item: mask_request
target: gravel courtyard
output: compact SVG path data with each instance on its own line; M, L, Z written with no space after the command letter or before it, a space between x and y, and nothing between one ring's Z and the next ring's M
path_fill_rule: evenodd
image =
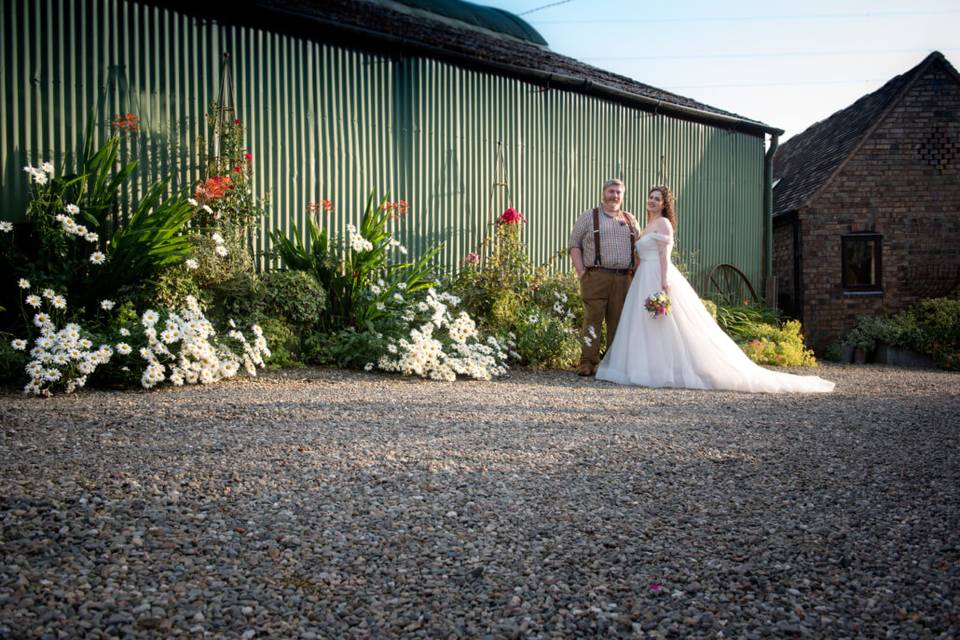
M27 399L10 390L0 393L0 638L158 637L289 638L556 638L609 637L742 638L779 637L956 638L960 629L960 374L884 367L823 365L817 372L839 384L831 396L784 396L624 388L563 372L518 372L495 382L432 383L390 376L317 369L285 371L211 387L123 393L92 391L47 400Z

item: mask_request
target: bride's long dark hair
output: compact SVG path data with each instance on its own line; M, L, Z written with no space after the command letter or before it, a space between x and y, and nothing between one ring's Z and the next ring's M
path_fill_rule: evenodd
M663 201L662 215L669 220L676 234L677 222L675 206L675 198L674 194L670 188L664 185L658 185L650 188L648 192L648 197L655 191L660 191Z

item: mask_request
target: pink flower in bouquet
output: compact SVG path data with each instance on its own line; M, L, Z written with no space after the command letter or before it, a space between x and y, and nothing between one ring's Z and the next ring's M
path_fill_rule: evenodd
M501 215L498 220L499 223L504 224L517 224L522 222L526 222L524 216L512 208L507 208Z
M661 584L656 582L652 582L649 586L650 591L657 593L661 591L662 590L662 586Z

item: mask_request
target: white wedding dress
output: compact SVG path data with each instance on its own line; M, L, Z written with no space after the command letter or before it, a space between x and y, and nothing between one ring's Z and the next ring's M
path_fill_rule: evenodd
M673 245L670 236L649 232L635 242L640 261L628 293L615 337L596 373L596 378L626 385L780 393L794 392L807 393L833 391L834 383L815 376L801 376L768 370L752 362L719 326L704 306L696 292L672 263L668 265L668 279L671 310L667 316L652 317L645 307L646 298L661 289L659 247L663 246L669 256Z

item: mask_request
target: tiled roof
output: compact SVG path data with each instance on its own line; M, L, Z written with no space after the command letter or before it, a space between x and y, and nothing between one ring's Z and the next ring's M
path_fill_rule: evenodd
M801 133L791 138L779 147L774 157L774 180L778 181L774 189L774 215L798 209L814 196L829 179L908 84L935 60L946 61L941 53L933 52L911 70L890 80L876 91L862 97L850 106L811 126Z

